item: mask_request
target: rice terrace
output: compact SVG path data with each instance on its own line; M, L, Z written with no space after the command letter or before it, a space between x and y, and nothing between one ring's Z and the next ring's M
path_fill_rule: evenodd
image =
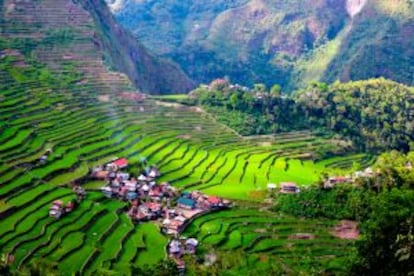
M308 157L314 155L318 147L329 141L329 137L318 137L309 132L298 132L283 134L265 140L269 144L263 145L262 139L244 139L222 125L214 122L209 115L195 111L185 106L167 107L151 99L147 99L142 102L130 102L97 85L76 85L69 93L46 83L44 88L37 86L35 72L28 66L19 80L9 72L2 73L3 95L6 100L2 102L3 119L17 101L26 108L24 113L3 121L10 131L3 131L1 151L2 162L1 173L2 226L0 231L2 248L15 256L15 267L24 264L37 257L46 257L59 263L60 270L70 274L77 271L91 273L99 267L127 267L129 263L146 264L157 261L154 256L162 258L167 238L160 234L156 226L151 224L134 226L124 213L116 211L124 207L126 203L107 200L98 189L105 183L97 181L88 181L81 184L88 192L87 197L73 213L57 221L48 217L49 206L55 200L69 200L75 197L70 187L71 183L84 178L92 167L107 163L116 156L124 157L137 167L142 157L149 163L157 165L161 173L160 181L168 182L178 188L194 190L231 199L260 201L264 198L267 184L271 182L293 181L305 186L318 180L320 174L326 167L324 162L333 167L343 160L350 162L347 158L314 162ZM313 222L304 221L301 225L292 224L284 233L294 233L312 226ZM250 219L267 224L278 223L282 218L259 215ZM44 163L39 161L48 148L52 151ZM236 218L244 211L226 211ZM109 102L99 101L100 94L109 96ZM270 241L282 243L288 238L279 237ZM251 231L250 236L255 234L254 229L248 227L243 231ZM236 234L228 233L228 239L234 239ZM25 87L24 91L16 91L15 87ZM38 103L32 107L34 94ZM256 246L252 244L250 250L254 250Z
M77 271L90 275L98 268L126 268L131 262L139 265L155 263L165 257L164 248L168 239L151 223L134 225L124 212L117 211L125 207L126 203L107 199L98 189L105 185L103 181L89 180L81 184L87 191L87 198L71 213L58 221L48 216L48 209L54 200L68 201L75 199L70 184L86 177L93 167L107 163L116 156L127 158L134 173L142 158L158 167L161 172L160 181L170 183L175 187L185 190L199 190L207 194L216 195L233 200L264 201L268 182L294 181L304 187L317 181L322 171L337 164L348 164L355 160L369 163L371 158L349 157L313 162L310 158L321 145L330 142L329 137L318 137L309 132L298 132L283 134L264 140L269 143L264 146L262 139L244 139L224 126L213 121L209 115L195 111L185 106L167 107L149 98L139 102L124 100L105 87L88 80L89 85L74 85L73 90L63 91L49 83L40 88L35 81L38 77L31 67L27 67L22 75L17 78L7 71L2 74L3 93L2 112L4 119L17 102L26 107L23 114L16 112L15 118L2 120L9 131L3 131L1 150L1 200L2 220L0 233L1 247L15 258L13 265L17 268L39 257L46 258L59 263L59 269L69 275ZM198 233L188 233L193 236L212 241L223 243L230 249L242 244L240 231L245 231L251 242L243 240L246 250L267 252L263 241L282 244L287 241L290 234L303 231L323 231L328 235L331 222L313 229L314 222L306 220L300 223L277 215L267 216L266 212L248 216L252 211L235 208L224 213L229 222L248 219L255 223L254 227L233 226L234 231L216 229L221 238L213 236L208 238ZM279 224L284 228L283 235L270 235L259 243L252 240L260 235L254 231L262 224L265 230L267 225ZM220 218L221 212L197 220L189 228L196 228L202 221ZM342 254L333 238L327 238L332 245L330 254ZM52 149L45 162L39 161L47 149ZM98 101L102 95L110 97L108 102ZM24 91L17 91L14 87L25 87ZM320 244L319 237L311 243ZM32 105L35 94L36 106Z
M155 273L154 267L165 269L171 259L173 272L199 275L311 275L323 271L329 275L341 275L346 273L343 267L359 236L354 214L324 216L310 215L291 202L305 191L317 186L326 191L341 183L355 182L356 177L374 177L377 171L372 169L380 152L365 150L353 146L350 140L331 131L323 132L311 126L271 134L243 135L222 120L206 106L189 103L188 95L149 95L136 87L137 82L150 82L153 77L144 76L132 81L128 73L132 65L123 60L124 56L138 57L146 62L151 58L123 47L133 39L116 24L103 1L76 0L48 0L30 1L2 0L1 4L0 50L0 251L4 273L39 273L46 276L49 269L58 275L167 275ZM324 195L323 191L319 202L305 198L302 203L324 209ZM338 202L349 198L338 190ZM115 34L122 38L124 42L113 42ZM136 69L138 73L146 72L146 68ZM287 204L274 204L280 199Z

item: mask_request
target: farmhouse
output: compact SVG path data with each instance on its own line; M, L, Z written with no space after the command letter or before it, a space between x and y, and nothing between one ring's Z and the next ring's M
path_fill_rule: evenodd
M168 253L169 257L173 259L175 262L179 270L182 271L185 269L185 262L183 259L184 254L190 255L194 255L196 251L196 249L199 243L196 239L192 238L188 238L190 239L179 239L181 240L175 239L171 240L169 244L168 245Z
M179 240L172 240L169 245L169 251L168 249L169 254L175 257L180 256L181 256L182 252L181 243L180 244Z
M198 246L198 241L196 239L192 238L185 240L185 252L189 254L195 254L197 246Z
M286 194L290 194L299 193L300 191L300 190L296 184L297 183L289 182L281 182L280 185L280 193Z
M63 212L63 202L61 200L57 200L53 202L51 207L50 208L49 212L49 216L53 217L57 219L58 219L62 216Z
M163 232L167 234L176 235L182 231L182 226L184 225L185 217L184 220L179 218L175 218L171 220L167 219L163 221L162 230L161 228L162 232Z
M58 219L67 214L73 211L75 207L75 203L73 201L69 201L66 205L60 200L55 200L52 204L49 210L49 216L54 218Z
M330 177L324 184L324 188L328 189L334 187L335 185L345 183L350 182L353 180L349 177L343 176L333 176L335 177Z
M145 94L144 94L137 92L121 92L119 96L121 99L138 102L142 102L144 101L146 97Z
M190 198L182 197L180 197L177 202L178 206L179 207L184 209L188 209L190 210L195 208L196 206L196 201Z
M100 170L98 167L97 169L95 169L92 173L92 177L99 180L106 180L109 176L109 171Z
M218 207L220 207L222 203L222 200L218 197L214 196L210 196L207 198L207 202L209 203L211 208Z
M118 169L122 169L127 167L128 166L128 162L126 158L119 158L121 159L117 159L108 164L107 165L107 169L111 171L117 171Z
M73 190L77 197L77 199L79 202L83 200L85 198L86 194L86 193L85 189L80 186L81 185L74 184L72 190L73 188Z

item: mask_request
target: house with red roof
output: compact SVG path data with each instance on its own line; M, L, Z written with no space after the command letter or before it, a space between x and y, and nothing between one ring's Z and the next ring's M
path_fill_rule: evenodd
M209 196L207 199L207 200L209 203L211 207L217 207L221 205L222 203L222 202L221 198L214 196Z
M114 164L118 169L122 169L127 167L128 165L128 160L125 158L121 158L119 159L118 159L112 162L113 166Z

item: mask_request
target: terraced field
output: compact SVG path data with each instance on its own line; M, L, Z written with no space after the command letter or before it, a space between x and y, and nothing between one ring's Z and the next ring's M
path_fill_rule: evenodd
M64 275L78 272L92 276L98 269L115 269L127 273L131 264L140 266L154 263L163 258L167 240L153 224L133 226L121 210L124 204L107 200L93 190L103 183L89 181L83 184L89 191L86 199L74 212L58 221L48 217L48 207L56 199L67 201L75 197L67 184L85 177L93 166L104 164L116 156L128 158L133 168L144 158L161 169L162 179L184 189L198 189L208 194L214 194L233 199L262 200L267 182L294 181L303 186L317 181L322 171L336 163L328 161L315 163L311 160L317 157L320 147L332 142L329 138L316 136L308 131L287 133L269 138L243 138L226 127L215 122L212 116L196 108L174 105L151 99L139 103L123 99L119 93L134 90L126 76L109 70L101 60L104 55L95 36L96 24L80 5L68 0L17 1L5 0L2 5L16 4L18 8L8 10L7 16L1 18L0 43L0 251L15 255L14 269L24 266L40 257L56 262ZM218 230L217 235L198 234L206 244L216 244L224 248L241 248L252 253L287 251L282 244L273 243L273 239L257 239L243 233L262 226L258 215L247 226L224 232ZM52 152L44 163L39 160L49 148ZM354 158L358 162L365 162L366 158ZM315 244L315 252L323 250ZM285 227L296 227L293 223ZM196 230L193 225L188 231Z
M248 266L269 266L275 262L281 265L287 271L293 275L298 273L305 268L309 269L309 258L314 262L311 267L323 266L327 271L331 270L338 272L338 267L334 266L350 249L348 241L338 239L333 237L330 233L335 222L331 221L302 219L280 215L266 211L261 211L245 208L235 208L231 210L208 214L193 221L182 235L197 236L201 243L199 250L204 253L219 252L228 252L228 257L236 251L248 254L240 256L247 258L239 263L238 271L248 270Z

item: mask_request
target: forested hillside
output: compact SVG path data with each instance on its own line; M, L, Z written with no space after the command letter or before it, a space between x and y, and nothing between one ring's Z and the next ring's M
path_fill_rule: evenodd
M294 130L310 129L315 131L335 133L352 140L355 147L362 150L372 150L397 149L405 151L410 150L410 144L414 137L414 88L381 78L345 83L336 82L331 85L323 83L312 83L306 88L297 92L291 97L282 96L279 85L275 85L268 90L263 84L258 84L251 90L233 85L223 80L213 81L208 87L202 86L190 93L189 103L195 103L204 106L220 121L236 129L244 135L268 134Z
M268 85L279 82L286 92L305 87L311 81L359 80L381 76L413 86L414 45L412 39L414 6L410 0L389 1L385 0L348 1L344 0L303 1L261 0L207 1L126 1L111 1L114 13L121 24L133 32L136 37L157 54L171 58L181 65L184 70L194 81L208 83L214 78L228 76L232 82L250 86L258 82L263 82Z

